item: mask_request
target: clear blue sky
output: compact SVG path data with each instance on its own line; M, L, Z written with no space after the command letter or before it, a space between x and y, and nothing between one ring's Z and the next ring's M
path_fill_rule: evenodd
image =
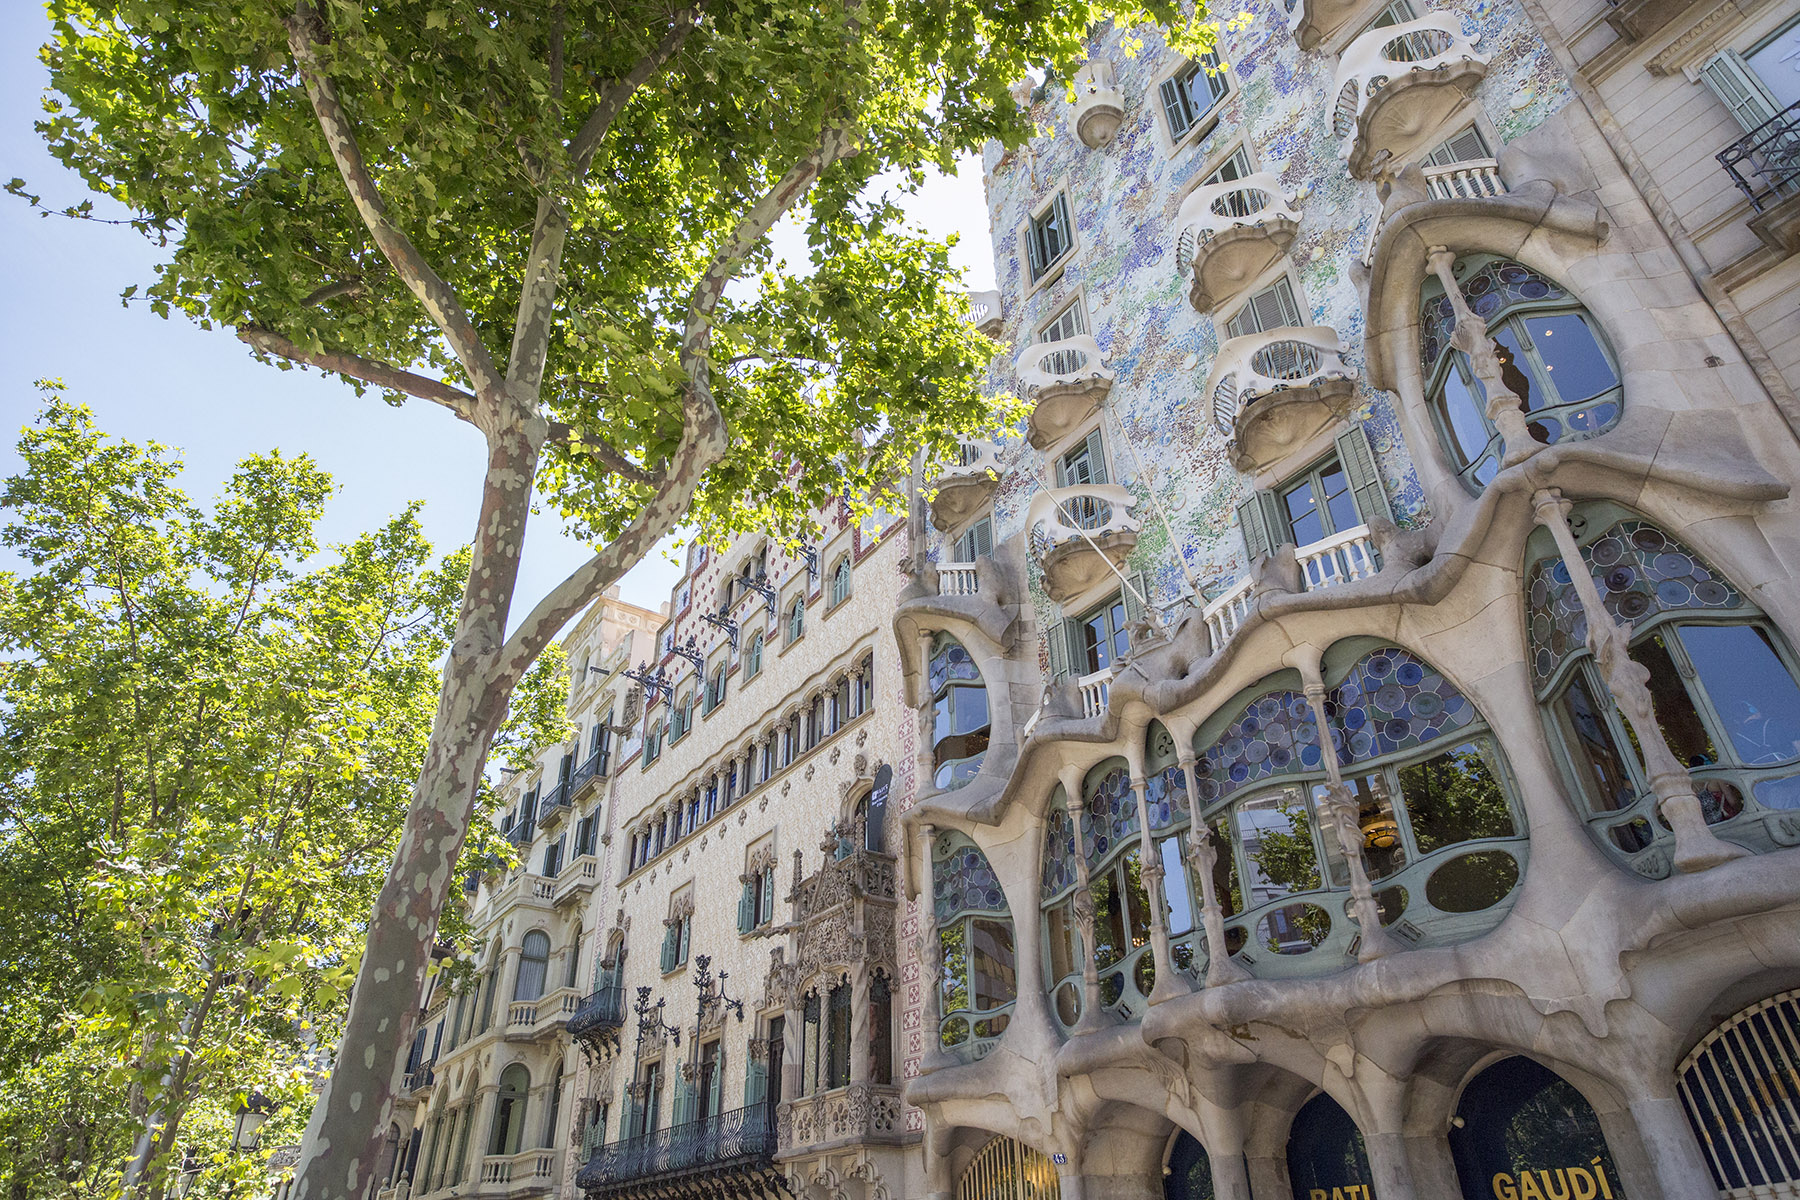
M444 547L469 539L476 513L483 462L479 435L437 407L417 400L397 409L317 374L259 365L229 331L203 331L183 318L159 319L143 306L122 307L118 296L129 284L150 282L159 251L130 228L39 217L15 197L0 195L0 409L0 476L17 470L16 430L30 420L39 403L34 380L61 377L73 399L92 407L103 430L133 440L157 440L182 450L189 494L208 499L242 456L273 448L312 455L338 481L339 493L326 512L326 539L344 541L417 498L426 501L423 520L434 543ZM0 39L0 179L22 177L50 206L63 207L88 196L82 181L49 159L34 129L47 76L35 53L50 31L42 9L30 0L0 0L9 34ZM957 256L974 288L991 288L993 272L978 165L971 162L953 179L934 179L910 204L916 219L934 235L963 232ZM521 615L586 557L584 546L562 534L553 512L533 518L514 614ZM678 570L657 554L624 579L624 598L653 608L667 599ZM789 229L776 234L790 259L804 258L804 243Z

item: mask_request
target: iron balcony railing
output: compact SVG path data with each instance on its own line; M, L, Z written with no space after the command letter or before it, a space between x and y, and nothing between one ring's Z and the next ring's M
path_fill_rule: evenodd
M603 749L591 753L585 761L576 768L569 783L569 792L571 796L590 780L596 777L605 777L608 773L609 750Z
M645 1135L616 1141L597 1150L576 1177L578 1186L592 1196L637 1181L676 1176L703 1171L713 1175L772 1166L776 1135L768 1103L762 1103L687 1122Z
M579 1037L585 1034L618 1028L622 1023L624 1010L622 985L614 985L597 990L585 997L567 1022L566 1029L571 1036Z
M545 817L557 809L569 805L571 797L572 786L570 780L561 780L543 798L537 810L537 818L541 824Z
M1800 102L1795 102L1715 156L1757 212L1800 190Z

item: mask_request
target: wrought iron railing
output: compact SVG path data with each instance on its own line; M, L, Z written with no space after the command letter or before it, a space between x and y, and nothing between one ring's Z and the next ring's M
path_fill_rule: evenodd
M1756 211L1760 212L1771 203L1800 191L1800 102L1795 102L1715 156Z
M683 1174L702 1169L710 1173L772 1165L776 1136L769 1105L764 1102L612 1143L598 1149L577 1175L577 1186L589 1192L639 1180Z
M571 1036L579 1037L585 1034L617 1028L622 1024L624 1010L623 985L615 985L597 990L583 998L574 1013L569 1016L566 1029Z

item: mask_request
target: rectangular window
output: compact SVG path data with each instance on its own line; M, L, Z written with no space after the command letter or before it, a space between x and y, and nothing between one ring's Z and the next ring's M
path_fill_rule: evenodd
M1046 276L1069 251L1073 243L1072 228L1066 196L1059 192L1048 207L1040 214L1032 218L1027 229L1027 248L1031 279L1034 283Z
M953 545L951 561L955 563L974 563L993 554L992 517L984 516L957 537Z
M566 834L557 838L545 851L543 866L543 875L552 879L561 872L564 854L566 838Z
M1083 668L1078 673L1086 675L1113 666L1129 652L1129 638L1126 632L1127 618L1122 595L1117 594L1081 619L1079 631Z
M1485 160L1492 158L1488 148L1478 129L1472 125L1442 142L1424 157L1424 164L1430 166L1445 166L1457 163Z
M1083 306L1078 299L1067 306L1055 317L1041 326L1038 332L1038 342L1043 343L1061 341L1087 333ZM1079 351L1063 351L1049 356L1044 360L1043 369L1052 374L1069 374L1079 369L1082 364Z
M1179 142L1195 129L1226 95L1226 79L1215 53L1208 52L1202 59L1190 63L1159 86L1159 94L1172 141Z
M1057 465L1057 481L1060 488L1086 485L1103 485L1109 483L1101 431L1096 428L1079 443L1059 459Z
M1296 546L1303 547L1322 540L1330 534L1350 529L1361 523L1346 475L1334 456L1323 461L1281 491L1282 512L1290 539Z
M1268 287L1253 295L1245 304L1226 324L1227 337L1233 338L1283 328L1301 327L1304 323L1291 284L1284 276Z
M1202 182L1209 185L1234 181L1243 179L1254 173L1246 149L1240 146L1216 169ZM1249 215L1245 213L1233 215Z

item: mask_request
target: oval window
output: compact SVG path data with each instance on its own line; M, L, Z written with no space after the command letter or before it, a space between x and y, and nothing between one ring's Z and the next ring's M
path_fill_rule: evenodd
M1448 913L1476 912L1493 906L1509 894L1518 881L1519 869L1516 860L1509 854L1496 850L1470 853L1453 858L1435 870L1426 883L1426 899L1433 907Z
M1063 983L1056 989L1054 999L1057 1015L1062 1024L1066 1026L1073 1026L1079 1018L1081 1005L1081 992L1074 980Z
M1301 903L1284 906L1266 914L1258 924L1258 939L1272 954L1295 955L1310 952L1329 935L1331 924L1330 914L1319 905Z

